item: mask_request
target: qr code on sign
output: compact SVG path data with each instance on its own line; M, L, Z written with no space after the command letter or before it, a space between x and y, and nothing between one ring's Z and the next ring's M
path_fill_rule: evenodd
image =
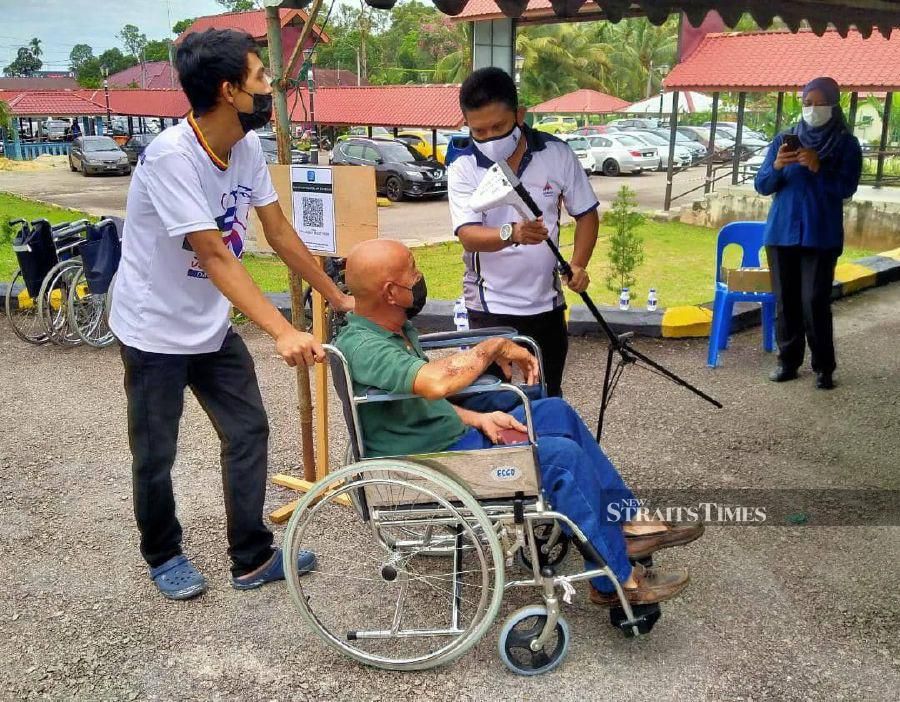
M320 198L308 197L302 197L301 200L303 224L304 228L324 228L324 213L323 202Z

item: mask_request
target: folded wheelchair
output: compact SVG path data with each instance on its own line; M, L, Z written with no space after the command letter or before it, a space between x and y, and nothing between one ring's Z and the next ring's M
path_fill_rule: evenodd
M335 387L342 404L350 436L349 464L323 478L302 498L287 527L284 544L286 562L296 562L299 549L312 549L319 558L314 571L300 578L294 570L287 575L288 589L303 618L325 643L357 661L388 670L424 670L454 661L477 643L496 619L506 589L537 588L542 601L511 613L500 630L498 646L501 659L514 672L528 676L548 672L563 662L570 642L570 627L561 614L561 601L571 602L575 583L604 575L613 583L621 604L610 618L628 637L648 632L660 615L658 605L631 608L615 575L575 523L549 505L543 496L529 396L536 390L485 377L453 398L459 400L483 393L505 393L525 406L528 443L477 450L367 459L358 407L373 403L388 403L413 397L372 389L356 394L345 358L337 348L326 345ZM419 340L426 351L473 345L491 336L505 336L528 346L541 360L536 343L508 328L424 335ZM596 569L572 574L557 574L556 566L564 559L570 542Z

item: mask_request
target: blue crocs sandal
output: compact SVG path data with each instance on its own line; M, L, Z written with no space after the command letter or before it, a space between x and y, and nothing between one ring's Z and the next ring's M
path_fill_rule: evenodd
M239 590L248 590L257 588L268 583L284 579L283 556L282 550L278 548L268 561L253 572L239 577L232 577L232 586ZM298 574L302 575L307 574L315 568L317 558L313 552L306 550L300 550L297 561Z
M201 594L207 590L207 583L204 577L184 555L177 555L159 566L150 569L150 576L163 596L175 600L188 600Z

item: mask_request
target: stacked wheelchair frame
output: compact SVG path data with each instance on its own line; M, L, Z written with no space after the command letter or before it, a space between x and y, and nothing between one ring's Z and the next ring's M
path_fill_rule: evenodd
M121 256L118 226L114 220L107 218L93 224L85 220L52 225L44 218L32 221L14 220L9 224L20 227L12 242L19 266L6 289L5 310L14 332L23 340L36 345L48 343L68 347L84 344L98 348L110 345L115 340L108 324L111 282Z
M522 387L487 377L460 393L460 397L482 393L512 393L524 407L529 442L481 450L367 459L358 408L364 404L393 402L413 397L371 389L355 393L346 359L336 347L326 345L336 390L342 402L350 436L349 465L329 474L301 499L287 527L284 544L286 562L295 562L300 549L312 549L319 556L315 571L302 577L291 571L286 577L289 591L303 618L325 643L357 661L389 670L424 670L453 661L477 643L497 617L505 591L514 588L538 588L542 602L516 610L501 628L498 647L502 660L514 672L525 675L543 674L561 664L570 643L569 625L561 614L561 601L570 602L576 582L604 576L613 583L621 605L612 621L628 636L649 632L659 615L659 609L631 608L615 575L576 524L564 514L554 511L543 498L529 393ZM540 359L535 342L506 328L424 335L419 340L427 350L473 345L491 336L505 336L530 347ZM569 545L566 537L595 568L566 576L555 572ZM527 571L527 578L508 578L507 570L516 563ZM356 512L349 515L345 505L349 498Z

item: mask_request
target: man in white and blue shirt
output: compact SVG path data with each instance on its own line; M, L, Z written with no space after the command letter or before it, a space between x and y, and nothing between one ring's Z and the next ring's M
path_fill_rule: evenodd
M563 289L552 250L543 243L548 237L558 244L561 205L576 221L574 254L570 257L573 275L565 284L577 293L587 289L590 280L586 270L598 236L598 200L579 161L568 145L554 136L533 130L524 124L525 109L519 107L516 87L511 77L499 68L486 68L473 72L460 87L460 104L472 137L472 144L449 167L449 199L453 229L465 249L464 295L470 327L510 326L535 339L541 349L549 395L559 395L568 346ZM544 213L537 222L523 222L514 207L502 207L483 213L473 212L468 202L489 168L501 158L508 162Z

